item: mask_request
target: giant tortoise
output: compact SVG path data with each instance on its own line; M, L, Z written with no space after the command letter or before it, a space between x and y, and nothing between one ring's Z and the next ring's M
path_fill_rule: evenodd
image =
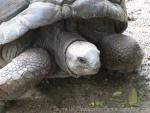
M26 90L34 86L44 78L51 70L53 62L50 56L54 56L57 63L62 70L68 72L71 76L97 74L100 67L100 57L101 57L102 66L106 67L107 69L114 70L128 71L133 70L139 67L142 61L143 56L143 52L137 42L133 39L127 36L121 34L127 27L127 14L125 6L125 0L4 0L6 1L0 0L1 5L0 14L0 23L1 21L0 30L1 58L1 63L3 68L0 71L0 95L1 99L15 99L19 96L23 94ZM101 51L101 55L99 56L99 50Z

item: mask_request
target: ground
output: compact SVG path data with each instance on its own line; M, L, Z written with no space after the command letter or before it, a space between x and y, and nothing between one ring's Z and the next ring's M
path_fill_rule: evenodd
M81 78L83 77L77 79L73 78L61 79L55 79L45 80L41 82L39 86L38 86L33 90L29 91L23 98L17 101L12 101L8 106L7 113L86 113L94 113L98 112L107 113L150 113L150 89L149 85L150 73L150 7L149 9L150 4L150 0L127 0L127 8L129 16L129 24L128 29L123 33L131 36L137 40L143 49L145 53L145 57L139 73L125 74L121 74L103 71L99 75L93 76L89 78Z

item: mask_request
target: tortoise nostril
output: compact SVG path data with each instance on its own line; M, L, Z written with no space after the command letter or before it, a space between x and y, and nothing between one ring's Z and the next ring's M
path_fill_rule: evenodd
M86 64L87 62L87 60L86 59L82 57L78 57L78 61L83 64Z

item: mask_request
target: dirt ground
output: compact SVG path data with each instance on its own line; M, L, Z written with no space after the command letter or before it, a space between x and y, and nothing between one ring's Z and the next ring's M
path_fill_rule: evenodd
M7 113L99 113L97 112L106 113L150 113L150 86L149 88L150 82L149 83L150 75L150 7L149 9L150 4L150 0L127 0L127 8L130 20L128 29L123 33L131 36L136 39L145 51L145 57L141 69L140 73L124 74L120 74L113 72L107 72L104 70L98 75L87 78L81 78L83 77L77 79L73 78L59 79L52 79L43 81L39 86L33 90L29 91L23 98L17 101L13 101L8 105L8 109ZM131 108L129 102L128 103L129 98L129 94L131 91L131 89L134 89L134 97L133 95L134 100L132 101L137 101L135 106Z

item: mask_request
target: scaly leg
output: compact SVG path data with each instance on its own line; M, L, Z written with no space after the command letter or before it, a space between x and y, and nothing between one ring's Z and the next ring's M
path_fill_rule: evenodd
M50 58L48 54L45 50L38 48L32 48L34 49L30 49L21 54L17 57L15 58L8 64L3 68L0 71L0 99L3 100L12 100L16 99L24 93L30 88L34 86L44 78L46 74L48 74L49 71L51 66Z
M139 68L142 62L144 55L144 53L140 46L135 39L132 38L128 36L121 34L115 34L111 35L104 37L102 41L99 43L100 45L102 64L104 67L110 70L114 70L122 72L130 72L134 71Z

